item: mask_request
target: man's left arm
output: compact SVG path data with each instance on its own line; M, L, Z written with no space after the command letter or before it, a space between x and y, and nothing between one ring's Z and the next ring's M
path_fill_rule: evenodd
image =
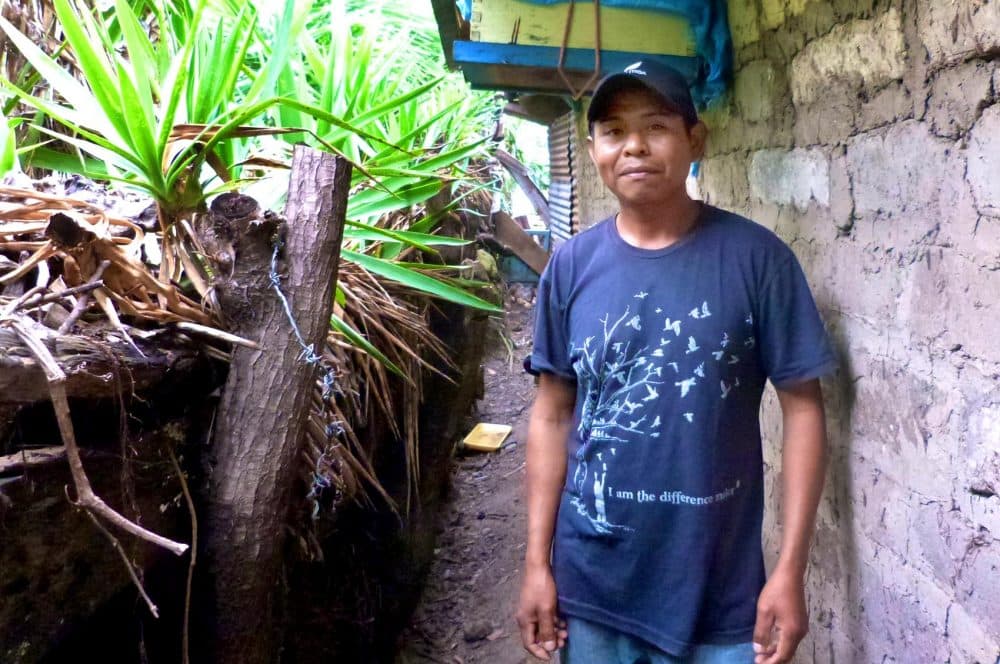
M783 531L778 561L758 599L756 624L753 637L757 664L782 664L790 661L798 645L808 630L808 619L804 593L804 578L817 510L824 483L826 462L826 446L825 419L821 388L818 378L777 389L783 423L782 479L782 511Z

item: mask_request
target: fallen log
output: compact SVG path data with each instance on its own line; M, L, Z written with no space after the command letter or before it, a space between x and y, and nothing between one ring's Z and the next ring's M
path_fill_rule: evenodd
M171 343L160 334L157 344L136 341L142 353L120 338L66 335L38 326L35 331L39 339L58 361L65 375L64 387L69 398L115 398L124 387L129 392L144 391L174 377L184 375L204 361L204 356L193 343ZM24 404L47 400L50 396L48 379L40 363L17 339L13 330L0 328L0 403Z

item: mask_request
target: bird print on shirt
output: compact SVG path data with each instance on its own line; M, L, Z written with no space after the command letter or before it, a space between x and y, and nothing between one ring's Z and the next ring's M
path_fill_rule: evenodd
M688 315L692 318L696 319L700 319L707 318L711 316L711 312L709 310L707 301L702 304L700 310L697 306L691 310Z
M697 379L693 377L677 382L675 382L675 386L680 387L680 394L681 398L686 397L692 387L697 384Z
M697 343L693 336L689 336L688 343L688 347L686 353L688 355L698 351L700 348Z

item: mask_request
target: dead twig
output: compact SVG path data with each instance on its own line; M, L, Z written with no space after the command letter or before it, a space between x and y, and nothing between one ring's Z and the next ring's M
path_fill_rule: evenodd
M133 583L137 589L140 595L146 603L151 613L155 618L159 618L158 609L144 589L135 571L135 566L129 559L120 542L96 517L90 510L84 508L83 510L99 530L108 538L116 552L119 554L126 568ZM67 498L72 502L67 493Z
M174 324L174 327L183 331L230 343L236 345L240 345L255 350L260 350L261 346L256 342L244 338L212 327L181 321Z
M46 289L40 285L32 288L8 304L0 313L0 318L4 318L13 314L23 307L25 302L30 298L44 291Z
M502 479L507 479L512 475L517 473L525 468L525 463L522 462L521 464L512 470L506 473L502 477Z
M90 298L90 291L88 290L81 295L70 314L57 330L59 334L66 334L88 307ZM102 277L104 272L110 265L110 260L102 260L92 276L84 285L89 286L99 283L103 285Z
M0 456L0 473L45 465L66 460L65 447L59 446L50 446L36 449L23 449L9 455Z
M196 558L198 531L198 523L194 503L188 485L172 447L168 446L168 453L175 472L179 480L188 510L191 522L191 550L186 584L182 634L182 664L189 664L189 623L193 578L196 562Z
M162 547L180 556L188 549L188 545L165 538L142 527L119 514L95 494L83 467L79 449L76 443L65 386L66 375L47 348L31 328L32 321L25 317L10 315L0 318L0 325L12 328L21 341L36 358L46 375L51 399L62 439L65 447L77 496L75 504L99 515L117 527L141 539Z
M89 283L42 295L38 294L33 300L24 303L20 308L26 311L55 302L68 297L76 295L86 294L104 285L103 281L99 281Z

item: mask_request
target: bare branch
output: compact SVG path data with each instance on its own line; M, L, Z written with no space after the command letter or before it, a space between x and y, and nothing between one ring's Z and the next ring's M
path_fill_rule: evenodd
M151 613L155 618L159 617L158 609L144 589L141 582L136 574L134 566L123 549L120 542L110 531L105 528L91 511L85 509L83 510L94 524L109 540L122 559L132 581L143 599L146 603Z
M58 329L59 334L66 334L72 327L78 318L85 312L89 302L89 290L78 299L72 311L66 320L62 323ZM101 278L104 272L111 263L107 260L102 260L92 276L85 285L89 285L95 283L103 283Z
M20 308L25 311L58 301L73 295L84 294L104 286L104 282L101 280L65 289L61 291L38 296L30 301L23 304Z
M190 613L193 578L196 562L198 530L197 516L193 500L188 485L172 447L168 446L167 450L172 464L181 486L188 510L191 522L191 549L188 573L186 583L182 637L182 664L190 664L189 651Z
M200 335L256 350L261 350L261 345L255 342L233 334L222 331L212 327L184 321L173 324L177 329L191 333Z

